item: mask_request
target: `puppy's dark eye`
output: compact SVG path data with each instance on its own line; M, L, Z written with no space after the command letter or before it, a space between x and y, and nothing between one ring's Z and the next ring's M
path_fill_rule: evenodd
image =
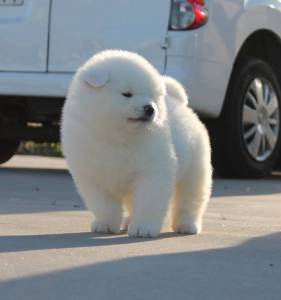
M129 92L124 92L126 93L122 93L123 96L129 98L130 98L134 95L133 94Z

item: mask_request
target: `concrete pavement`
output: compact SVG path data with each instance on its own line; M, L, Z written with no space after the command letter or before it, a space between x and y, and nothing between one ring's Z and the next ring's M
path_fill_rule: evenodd
M281 300L281 176L277 175L265 180L236 180L216 179L212 199L206 216L203 234L193 236L183 236L172 233L166 227L159 239L131 239L125 234L113 236L95 235L88 233L92 215L86 210L75 190L71 178L65 169L65 161L58 159L49 159L16 157L0 169L0 300L17 299L120 299L124 300L131 299L214 300Z

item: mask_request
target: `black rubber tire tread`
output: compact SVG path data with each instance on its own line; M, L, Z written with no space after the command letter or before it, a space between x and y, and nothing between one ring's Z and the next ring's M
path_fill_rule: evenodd
M13 156L16 152L19 146L20 142L21 141L13 140L4 140L0 139L0 164L2 164L6 162L11 158L13 157Z
M248 87L254 78L259 77L263 77L270 81L277 94L280 109L281 107L281 92L280 85L272 68L265 62L256 58L250 58L246 60L241 60L233 73L226 97L226 101L220 117L212 127L211 132L212 132L215 151L213 157L215 168L218 174L229 177L246 178L261 178L270 174L276 163L280 154L281 144L281 128L279 128L279 136L274 150L270 156L264 162L259 162L253 159L249 154L244 143L242 133L242 111L243 99ZM281 108L279 111L281 121Z

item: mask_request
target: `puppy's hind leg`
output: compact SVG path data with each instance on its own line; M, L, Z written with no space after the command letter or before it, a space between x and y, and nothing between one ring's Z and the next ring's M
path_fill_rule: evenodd
M95 217L91 228L93 232L102 233L119 233L122 219L122 204L119 200L114 198L110 195L102 191L91 184L87 184L83 183L78 185L78 188L85 202L88 209L92 211Z
M190 174L186 176L185 180L184 180L178 184L176 194L172 206L172 227L175 232L186 234L197 234L201 232L203 215L210 197L211 187L211 172L194 172L198 174Z

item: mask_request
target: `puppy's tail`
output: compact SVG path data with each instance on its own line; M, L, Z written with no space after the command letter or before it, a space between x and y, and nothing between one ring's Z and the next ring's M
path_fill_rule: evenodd
M188 96L185 89L184 88L178 81L171 77L167 76L163 76L163 79L165 83L168 96L169 96L181 103L181 104L188 105Z

